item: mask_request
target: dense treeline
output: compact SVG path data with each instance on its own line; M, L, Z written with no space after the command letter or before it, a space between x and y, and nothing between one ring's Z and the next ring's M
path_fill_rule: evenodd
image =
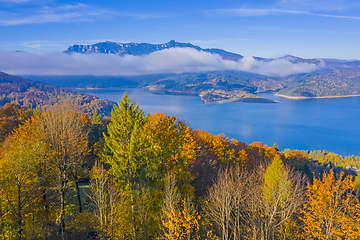
M103 118L96 112L91 116L78 112L69 104L55 104L46 111L34 110L13 104L9 104L0 109L0 131L2 139L0 150L0 239L224 239L357 239L360 233L360 206L357 189L359 180L352 171L344 172L340 164L331 164L331 153L288 150L280 153L276 146L270 147L257 142L248 145L234 139L230 140L223 134L215 136L201 130L192 130L182 121L173 116L158 113L147 115L125 93L124 97L113 109L111 118ZM350 157L351 161L357 162L358 158ZM319 156L326 160L316 161Z

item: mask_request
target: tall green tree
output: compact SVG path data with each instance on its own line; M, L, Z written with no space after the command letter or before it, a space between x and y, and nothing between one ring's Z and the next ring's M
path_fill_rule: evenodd
M123 97L119 102L119 106L115 104L111 115L111 121L108 125L108 136L104 134L105 143L103 156L106 163L110 164L110 172L120 184L121 190L129 193L132 209L133 237L136 237L134 201L135 192L138 184L146 178L146 172L145 170L147 162L144 156L146 152L146 142L141 129L146 120L146 116L136 103L129 97L126 91Z

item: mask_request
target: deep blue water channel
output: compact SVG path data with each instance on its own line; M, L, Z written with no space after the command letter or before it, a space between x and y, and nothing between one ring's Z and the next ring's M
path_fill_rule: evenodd
M269 93L258 94L261 97L279 101L281 103L259 103L237 102L213 105L204 105L200 97L194 96L164 95L150 93L146 89L132 88L133 89L110 90L75 90L88 93L116 102L121 99L126 90L129 94L145 113L154 113L160 111L166 114L175 116L180 119L185 120L188 126L194 129L201 129L216 135L220 133L225 133L227 137L236 139L249 144L255 141L259 141L271 146L276 142L281 150L286 148L304 150L325 150L343 155L360 155L360 97L324 99L292 100L281 98Z

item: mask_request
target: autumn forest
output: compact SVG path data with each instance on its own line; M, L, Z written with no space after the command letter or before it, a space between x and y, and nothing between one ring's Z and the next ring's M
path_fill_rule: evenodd
M360 179L355 172L360 166L360 159L356 156L345 157L325 151L303 151L287 149L280 152L275 144L271 147L258 142L248 144L226 137L224 133L216 136L202 130L190 129L184 121L160 112L146 115L126 92L122 99L114 106L110 117L102 116L96 111L91 115L82 112L71 102L64 100L45 109L32 109L12 103L5 104L0 110L0 239L112 239L165 239L169 240L182 239L234 240L241 239L265 240L282 239L358 239L360 235L360 208L359 197Z

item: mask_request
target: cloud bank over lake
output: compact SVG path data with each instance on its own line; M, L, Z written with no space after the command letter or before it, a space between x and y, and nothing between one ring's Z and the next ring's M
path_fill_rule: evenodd
M19 52L0 51L0 71L15 75L94 75L101 76L105 75L114 76L129 76L150 74L167 73L199 72L221 70L233 70L249 72L274 77L281 77L301 73L306 73L318 70L324 66L323 62L319 65L310 63L293 63L286 59L275 59L271 61L263 61L255 59L252 57L245 57L237 61L224 60L221 56L205 52L201 52L190 48L172 48L154 52L148 55L136 56L129 55L121 56L110 54L84 54L76 53L68 54L60 52L37 53Z

